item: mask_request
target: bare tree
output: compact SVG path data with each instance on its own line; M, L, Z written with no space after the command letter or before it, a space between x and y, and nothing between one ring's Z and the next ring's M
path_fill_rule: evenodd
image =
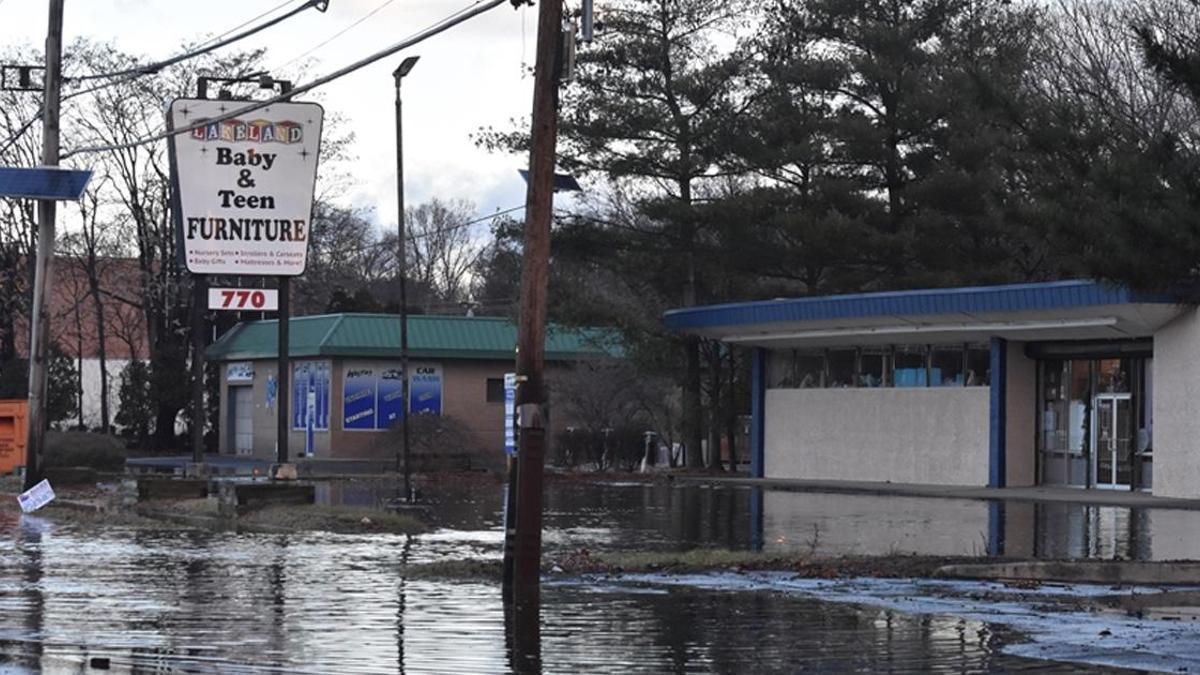
M109 433L111 428L110 387L108 368L108 335L106 301L103 291L107 267L111 257L119 253L123 218L116 217L108 221L101 221L101 191L107 187L108 180L105 176L92 181L82 199L76 204L80 218L79 225L64 236L62 251L64 257L73 267L72 273L81 275L86 287L94 323L94 333L100 380L100 426L102 433ZM80 369L82 374L84 354L80 353Z
M471 225L475 210L474 205L464 200L445 201L435 198L428 202L406 210L408 271L417 288L424 287L432 294L425 299L426 310L435 307L448 307L469 300L474 271L486 247L473 232Z

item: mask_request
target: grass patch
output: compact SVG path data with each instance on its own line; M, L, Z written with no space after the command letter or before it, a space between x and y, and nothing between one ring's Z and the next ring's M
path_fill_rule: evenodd
M498 581L502 578L503 565L501 560L462 560L449 560L409 565L404 568L404 577L410 579L436 579Z
M95 511L61 507L56 507L52 503L46 507L37 511L34 515L44 517L57 523L77 525L83 527L121 527L154 530L175 530L196 529L178 523L147 517L132 511L121 510Z
M310 505L280 505L255 510L238 517L238 524L253 527L262 527L292 531L323 531L339 533L371 533L416 534L426 531L426 526L419 520L407 515L357 507Z
M801 554L785 555L723 549L696 549L679 552L591 552L584 549L555 558L550 565L551 572L565 574L645 572L686 573L713 571L747 571L772 570L793 572L798 577L815 578L875 577L880 578L918 578L934 576L937 570L945 565L967 562L978 562L978 558L907 555L822 557Z
M214 519L214 525L230 526L266 532L289 532L322 531L338 533L371 533L416 534L426 531L427 527L419 520L407 515L357 507L290 504L266 507L243 514L235 520L222 518L215 499L184 499L180 500L155 500L148 510L177 516Z

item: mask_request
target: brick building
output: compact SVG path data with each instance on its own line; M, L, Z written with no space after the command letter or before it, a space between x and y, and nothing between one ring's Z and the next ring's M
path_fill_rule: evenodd
M361 314L332 314L292 318L290 325L291 391L281 394L277 386L277 324L275 320L240 323L209 348L208 359L220 363L220 453L270 459L275 456L278 405L288 405L292 431L288 443L292 456L302 456L307 448L315 459L378 460L396 457L396 438L387 433L403 415L400 403L399 322L395 315ZM469 447L450 449L470 456L472 466L493 467L503 462L504 422L504 374L513 370L517 332L514 324L506 318L420 315L409 317L410 413L450 416L467 429ZM545 352L549 371L572 361L611 354L610 334L595 329L573 330L549 327ZM550 438L568 424L550 412Z

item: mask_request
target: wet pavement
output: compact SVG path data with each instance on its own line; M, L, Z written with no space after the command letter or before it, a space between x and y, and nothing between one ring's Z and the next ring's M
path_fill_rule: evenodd
M1031 626L998 620L983 608L876 601L869 592L838 596L761 586L656 583L596 580L549 584L543 589L541 623L532 658L524 647L514 662L511 645L531 643L506 617L496 583L408 578L405 563L500 557L501 486L478 479L425 488L439 529L421 536L320 534L266 535L82 525L0 513L0 672L91 672L92 663L111 672L318 672L322 673L665 672L929 671L934 672L1095 669L1084 660L1021 650ZM547 553L577 550L681 550L698 547L748 548L824 554L938 551L957 547L982 556L999 547L1021 546L1044 556L1155 558L1164 550L1186 550L1190 522L1157 512L1103 511L1101 506L1024 511L977 502L827 495L764 493L743 487L679 487L668 484L551 482L546 498ZM375 507L396 495L395 482L362 480L323 485L318 496L325 502ZM1141 626L1174 623L1143 614ZM922 595L914 586L897 595Z

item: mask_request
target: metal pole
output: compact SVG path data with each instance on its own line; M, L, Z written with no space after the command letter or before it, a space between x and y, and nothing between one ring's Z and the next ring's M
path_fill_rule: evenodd
M25 490L33 487L41 479L41 462L47 418L47 369L49 354L49 327L46 294L51 284L55 238L56 214L56 201L45 199L38 202L38 239L36 255L33 301L30 314L31 319L28 428ZM61 81L62 32L64 0L50 0L48 27L45 49L45 66L42 165L56 167L59 163L59 129Z
M409 57L394 71L397 180L398 218L398 269L400 300L400 341L401 361L402 457L405 502L412 502L410 449L411 444L409 373L408 320L407 291L406 214L404 186L401 82L420 57Z
M556 57L559 49L562 18L562 0L545 0L540 4L532 117L530 161L527 195L521 297L522 306L518 328L517 381L516 403L519 422L518 455L520 466L517 481L513 592L517 605L537 606L539 598L545 429L544 404L546 399L543 379L548 267L556 146L557 114L557 88Z
M278 280L279 301L278 299L277 379L276 402L277 408L277 465L288 463L289 451L288 445L290 430L289 405L294 402L289 386L290 378L290 277L280 276ZM278 81L281 93L288 94L292 88L290 81Z
M293 400L289 386L289 326L290 304L290 278L282 275L278 280L279 299L278 310L278 338L276 403L277 407L277 464L285 464L288 460L288 443L290 430L289 405Z
M191 366L192 386L192 429L191 438L193 463L199 465L204 463L204 429L205 425L204 386L204 350L205 346L204 329L204 314L207 301L206 282L204 275L197 274L192 277L193 286L192 327L192 362Z

